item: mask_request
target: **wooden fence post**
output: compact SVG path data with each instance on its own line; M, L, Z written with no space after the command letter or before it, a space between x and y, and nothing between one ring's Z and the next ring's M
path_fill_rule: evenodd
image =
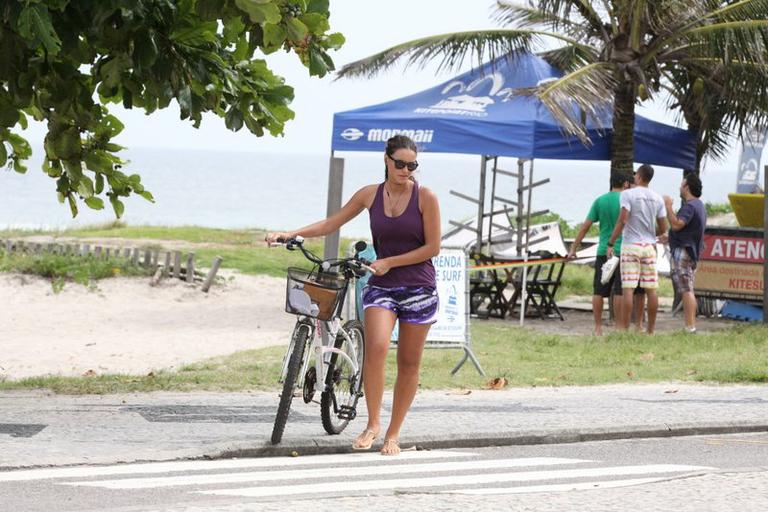
M223 260L220 256L215 256L212 266L207 275L204 283L202 287L202 291L206 293L208 292L215 278L217 272Z
M189 253L187 257L186 278L187 283L194 283L194 253Z
M180 274L181 266L181 252L179 251L174 251L174 262L173 277L177 279L180 278L181 272Z
M170 275L171 258L171 254L170 251L166 251L165 256L165 263L163 269L163 277L166 278Z

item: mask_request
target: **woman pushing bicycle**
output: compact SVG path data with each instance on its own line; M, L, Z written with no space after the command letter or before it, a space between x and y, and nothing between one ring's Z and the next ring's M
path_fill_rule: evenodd
M416 144L406 136L398 135L388 139L385 151L385 181L359 189L342 208L328 218L291 232L269 233L265 239L269 245L279 240L297 236L310 237L324 236L337 230L365 209L369 211L372 237L377 259L370 266L374 272L362 294L364 313L365 343L363 382L368 413L367 427L354 441L352 447L357 450L369 450L381 433L380 414L385 382L385 363L395 322L400 322L397 349L397 371L391 416L381 451L382 455L398 455L400 430L418 388L420 363L428 331L437 318L438 304L434 269L431 259L439 253L441 240L439 205L436 195L430 190L419 185L412 175L418 167Z

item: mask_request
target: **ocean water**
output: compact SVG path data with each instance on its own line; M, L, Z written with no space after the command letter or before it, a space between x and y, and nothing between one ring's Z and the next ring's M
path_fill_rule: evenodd
M155 195L155 204L138 197L126 200L126 210L123 220L132 225L196 225L210 227L239 228L294 229L323 218L326 211L329 154L287 154L190 150L164 150L152 148L132 148L122 153L129 162L125 172L141 174L144 186ZM0 228L61 228L112 222L115 218L111 207L94 212L82 204L78 218L72 219L68 206L57 202L54 181L40 170L41 149L37 149L25 176L6 170L0 171ZM594 198L608 189L609 162L590 162L541 160L534 163L534 180L549 178L550 182L533 190L533 210L550 209L574 224L583 220ZM480 156L421 153L419 157L420 166L416 176L420 183L433 189L439 197L444 230L448 228L448 221L466 219L476 214L475 204L449 194L451 190L477 197L479 188ZM359 187L383 180L383 154L338 153L345 160L344 197L345 202ZM727 202L727 194L735 190L735 170L707 169L702 176L704 186L703 201L716 203ZM650 188L677 198L681 174L678 169L658 168ZM368 214L364 212L342 228L342 236L363 237L369 233ZM516 179L499 175L496 195L512 199L516 196ZM517 170L516 159L501 158L499 168L511 171Z

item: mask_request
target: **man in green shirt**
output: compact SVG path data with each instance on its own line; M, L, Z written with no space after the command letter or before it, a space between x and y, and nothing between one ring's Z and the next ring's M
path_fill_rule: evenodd
M599 240L593 283L593 296L592 301L594 321L594 334L598 336L602 335L602 315L605 298L610 296L612 287L614 289L614 311L616 315L620 314L621 308L621 280L616 278L620 273L617 267L610 280L604 285L601 281L603 264L607 261L607 244L620 213L620 195L622 191L628 189L632 181L632 177L628 175L616 174L611 177L611 191L600 196L595 200L570 249L568 257L573 258L587 232L594 223L599 223ZM615 241L614 248L615 255L620 253L621 237Z

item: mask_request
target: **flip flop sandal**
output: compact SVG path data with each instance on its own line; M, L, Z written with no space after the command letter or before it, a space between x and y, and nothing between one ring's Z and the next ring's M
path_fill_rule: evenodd
M399 442L397 439L386 439L383 444L381 454L385 456L395 456L401 453ZM383 450L388 449L393 451L386 452ZM391 449L396 447L396 451Z
M369 429L365 429L355 440L352 444L352 449L357 451L361 451L370 450L373 444L378 437L378 433L375 432Z

